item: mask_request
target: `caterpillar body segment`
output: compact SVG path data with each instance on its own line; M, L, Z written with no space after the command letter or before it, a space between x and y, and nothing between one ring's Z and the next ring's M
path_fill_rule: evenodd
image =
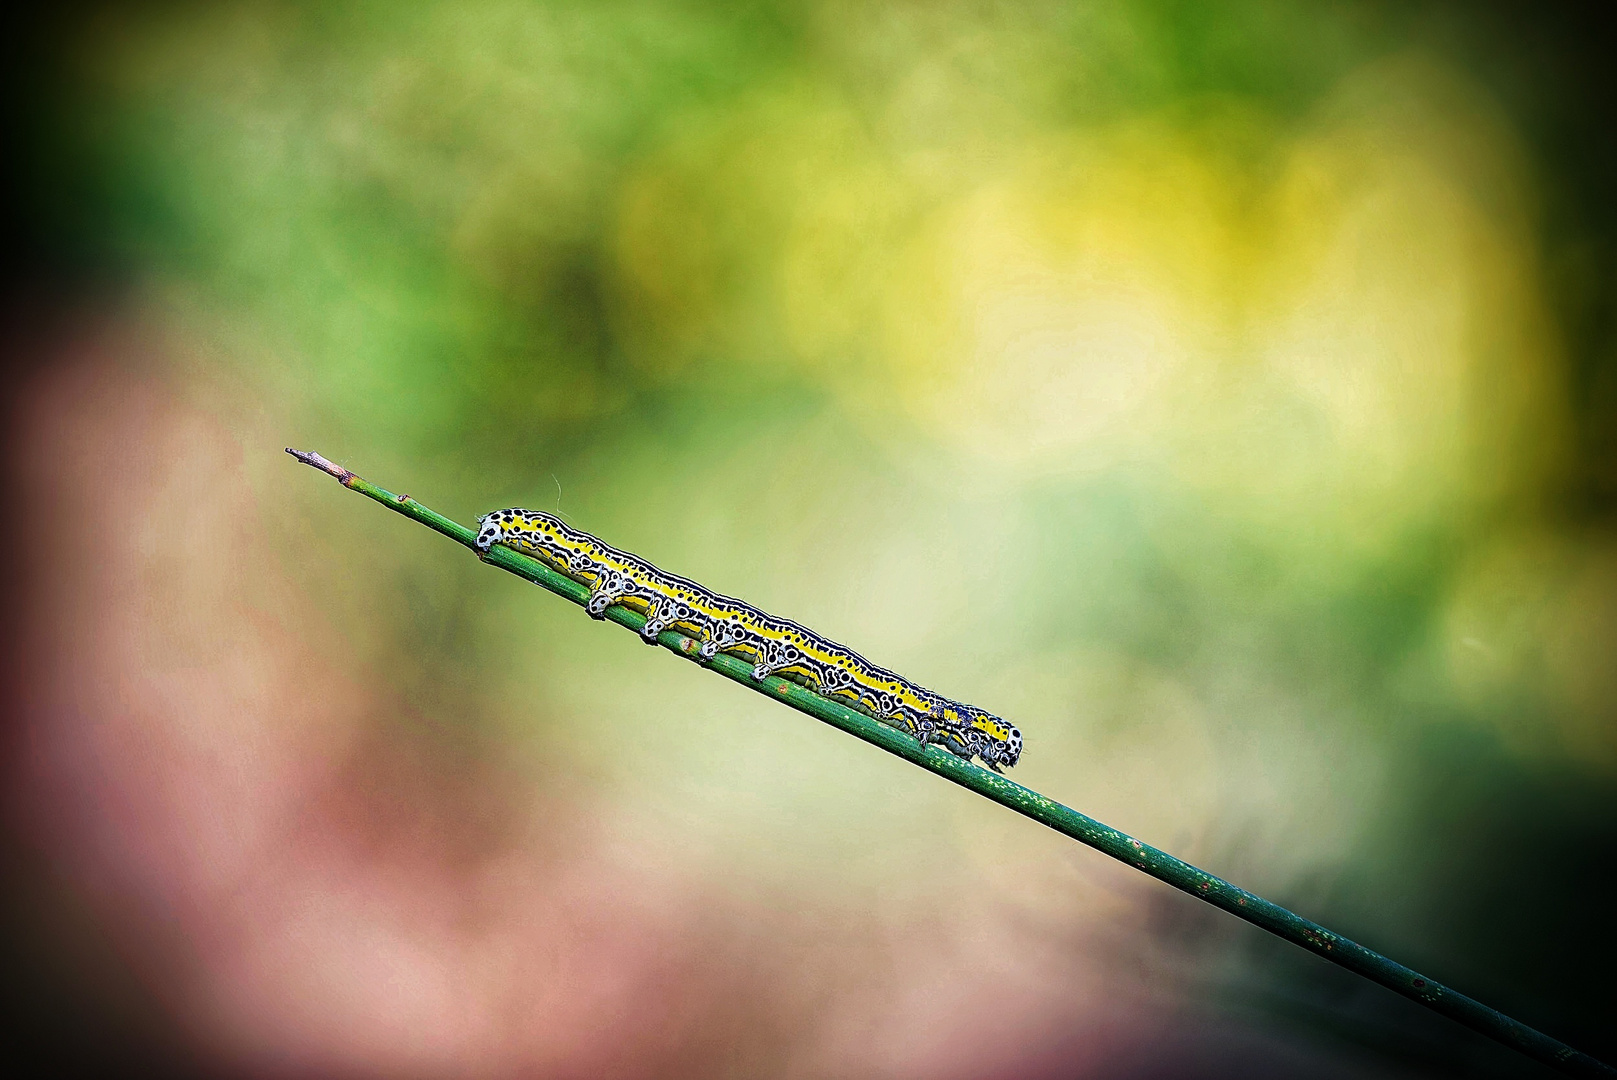
M662 631L673 628L700 642L699 657L708 661L723 651L752 662L754 680L776 675L801 683L928 743L937 744L964 758L977 757L994 771L1016 764L1021 751L1021 734L1012 724L984 710L948 699L874 664L857 653L790 620L773 616L739 600L719 594L574 528L547 512L512 508L481 516L475 545L481 554L500 543L529 555L591 589L585 610L598 619L614 604L623 604L646 616L642 638L653 645Z

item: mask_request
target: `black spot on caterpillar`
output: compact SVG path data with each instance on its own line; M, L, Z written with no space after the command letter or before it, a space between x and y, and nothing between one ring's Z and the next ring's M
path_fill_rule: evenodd
M646 615L642 638L653 645L662 631L675 628L700 642L699 655L708 660L722 652L741 656L753 663L752 677L756 680L779 674L911 734L924 744L933 742L968 760L975 756L996 772L1018 763L1023 737L1015 726L988 711L943 697L869 661L857 653L790 620L775 617L741 601L714 592L567 525L552 513L512 508L481 516L475 547L483 554L499 543L535 557L557 571L591 587L585 610L598 619L614 604L622 604Z

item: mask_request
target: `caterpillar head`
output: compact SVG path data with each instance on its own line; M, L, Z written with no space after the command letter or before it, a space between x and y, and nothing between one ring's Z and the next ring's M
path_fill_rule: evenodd
M478 518L479 530L474 545L480 555L487 553L492 546L503 538L505 521L509 520L508 512L494 512Z

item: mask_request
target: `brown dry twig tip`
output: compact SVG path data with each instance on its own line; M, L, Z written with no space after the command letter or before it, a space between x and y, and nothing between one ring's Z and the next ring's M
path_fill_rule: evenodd
M1617 1070L1547 1035L1303 917L1025 787L869 717L845 705L777 675L755 680L751 661L720 652L700 666L750 690L768 696L1041 823L1184 892L1370 980L1571 1076L1617 1078ZM416 501L392 494L315 453L287 449L295 458L338 478L347 487L473 550L480 558L583 607L589 600L590 587L501 544L478 549L476 532ZM604 611L603 618L640 634L647 616L616 603ZM664 629L656 642L675 653L690 657L698 643L676 630Z
M286 452L295 458L304 463L327 473L346 485L355 478L355 474L315 452L298 450L287 446Z

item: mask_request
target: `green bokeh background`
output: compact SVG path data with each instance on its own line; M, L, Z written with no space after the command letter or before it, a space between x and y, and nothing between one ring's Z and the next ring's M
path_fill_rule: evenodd
M235 435L277 570L318 601L354 664L411 703L381 730L426 728L451 769L494 756L556 798L638 823L624 843L664 852L715 893L759 906L928 915L947 938L951 895L990 896L1012 950L1068 949L1070 928L1104 923L1081 884L1098 860L846 739L698 675L290 465L279 446L308 447L463 521L503 505L539 506L684 574L820 629L925 684L1013 718L1028 739L1016 779L1264 894L1597 1054L1617 1051L1602 867L1617 841L1617 534L1613 521L1609 139L1587 79L1595 42L1553 9L1344 3L559 4L472 2L86 6L39 20L20 79L26 248L47 284L177 341L151 369ZM1178 896L1128 892L1191 1014L1301 1046L1297 1073L1539 1075L1507 1055ZM1087 1075L1048 1030L1018 1033L1005 1075Z

